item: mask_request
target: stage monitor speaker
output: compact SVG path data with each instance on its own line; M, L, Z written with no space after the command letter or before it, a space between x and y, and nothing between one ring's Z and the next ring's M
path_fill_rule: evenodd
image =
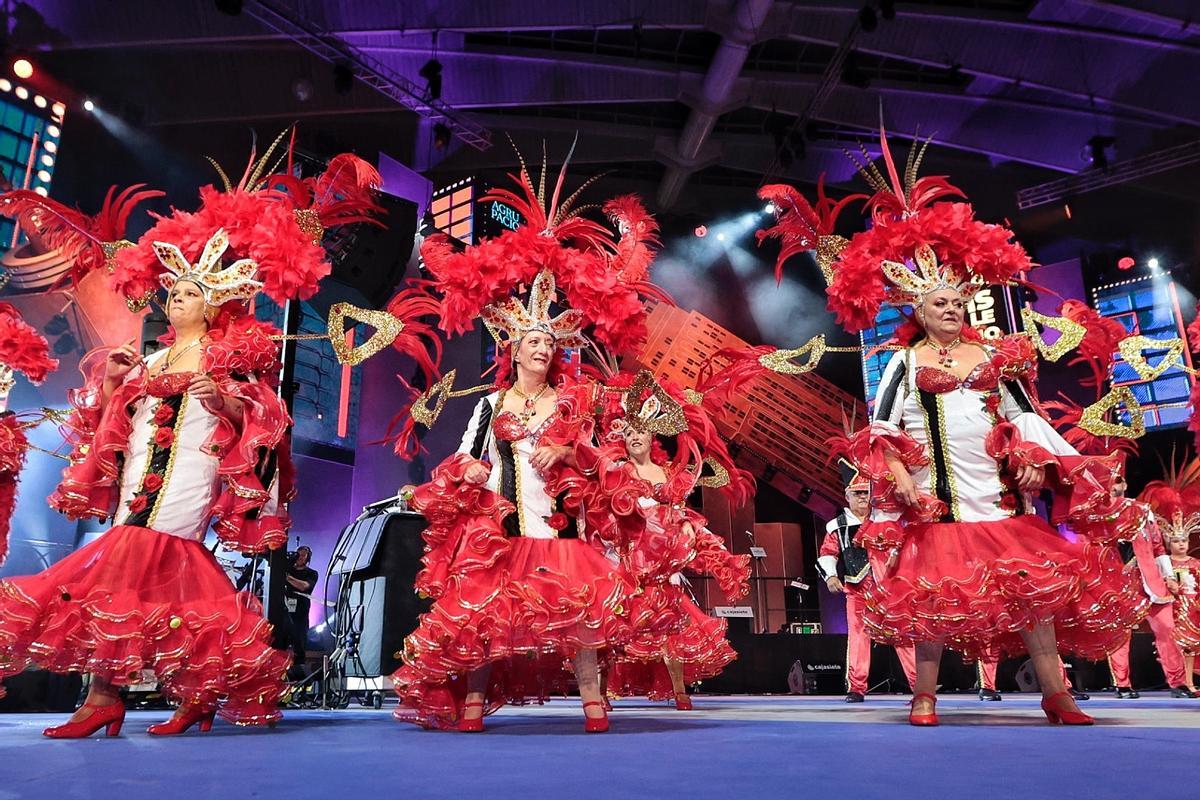
M421 535L425 525L424 517L413 512L383 511L359 519L344 531L335 553L353 553L354 569L346 570L341 579L348 583L340 593L338 619L352 619L359 634L357 658L347 659L346 675L356 677L373 677L390 674L400 667L404 638L416 628L419 615L428 608L429 602L420 599L413 588L424 550L424 541Z
M409 200L380 192L377 202L385 211L377 218L383 226L366 223L358 223L348 227L344 232L334 233L335 241L326 240L330 245L332 270L331 277L361 293L371 307L380 308L387 302L403 278L413 248L417 227L416 204Z

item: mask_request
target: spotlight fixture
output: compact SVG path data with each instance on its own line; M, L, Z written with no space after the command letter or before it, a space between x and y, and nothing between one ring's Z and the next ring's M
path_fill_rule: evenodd
M451 139L452 133L449 127L442 123L436 123L433 128L433 146L438 149L443 149L449 146Z
M1147 262L1147 266L1152 270L1157 270L1160 264L1159 259L1152 257Z
M1093 166L1102 171L1108 171L1109 163L1107 150L1115 144L1115 137L1103 135L1095 135L1088 140L1084 149L1086 160L1090 161Z
M12 65L12 71L18 78L25 79L32 77L34 70L32 63L27 58L17 58Z
M698 238L703 238L707 236L708 230L705 225L698 225L694 230L694 235Z
M1131 269L1136 265L1135 259L1129 256L1123 256L1117 262L1117 267L1119 270L1126 271Z
M83 108L88 112L93 112L96 107L93 101L89 99L85 99L83 104Z
M722 232L718 232L716 236L717 240L722 242L726 240L726 234Z
M299 102L307 102L313 98L314 88L312 82L306 78L301 77L295 79L292 83L291 88L293 96Z
M774 214L778 210L773 202L768 202L763 209L763 214Z
M860 27L863 31L869 33L875 31L878 27L878 17L874 8L870 5L864 5L859 11L858 16Z
M436 58L432 58L423 65L417 74L426 81L426 89L427 97L432 100L440 99L442 91L442 65Z

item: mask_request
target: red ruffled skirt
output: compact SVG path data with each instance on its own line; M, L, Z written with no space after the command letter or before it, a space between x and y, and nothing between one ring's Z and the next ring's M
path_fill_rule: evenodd
M1039 623L1054 623L1059 650L1098 660L1117 647L1144 616L1149 605L1134 573L1126 573L1114 549L1083 541L1069 542L1039 517L1022 515L996 522L942 523L909 526L894 571L865 590L865 621L872 638L892 645L937 640L973 659L989 659L1026 651L1019 632ZM870 528L878 523L867 522L860 535L871 536ZM882 563L876 563L876 575L886 574Z
M635 588L601 553L580 539L510 538L506 549L487 566L463 573L452 571L444 583L444 591L405 642L405 664L391 676L402 703L395 718L430 728L450 728L457 722L468 687L468 673L474 672L469 690L486 692L486 714L507 703L542 702L550 696L566 694L573 676L571 659L580 648L605 649L628 641L633 633L629 613Z
M684 627L680 632L667 637L662 648L653 660L633 660L619 657L609 668L608 691L616 696L645 696L653 700L666 700L674 697L674 691L664 658L682 664L684 684L693 684L717 675L738 656L726 638L728 624L726 620L709 616L680 588L674 587L679 594L678 605L684 616Z
M1174 638L1184 655L1200 656L1200 595L1179 594L1175 599L1174 617L1175 621Z
M104 675L119 686L138 682L145 667L153 670L167 696L176 701L218 707L222 716L237 724L266 724L281 717L276 704L286 689L285 674L290 661L289 653L271 648L271 625L263 618L261 606L252 595L237 592L204 544L139 527L116 526L93 542L38 574L0 581L0 677L16 674L31 665L57 672L88 672Z

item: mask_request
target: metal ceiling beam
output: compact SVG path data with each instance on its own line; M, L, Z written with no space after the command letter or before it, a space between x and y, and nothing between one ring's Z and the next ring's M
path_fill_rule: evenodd
M724 34L703 81L699 96L689 101L692 110L676 142L658 148L659 153L667 162L668 168L657 194L659 207L665 209L673 206L690 174L711 162L712 154L702 152L718 117L728 109L734 88L751 47L759 38L774 0L739 0L729 19L730 27Z
M1200 140L1191 142L1136 158L1115 163L1103 170L1095 169L1065 178L1022 189L1017 192L1018 207L1022 210L1063 200L1077 195L1159 174L1200 163Z
M384 95L421 115L445 125L455 137L478 150L486 150L492 146L491 131L442 101L432 97L411 81L382 62L370 56L287 8L276 0L254 0L243 9L264 24L287 35L303 47L329 63L347 67L357 79Z

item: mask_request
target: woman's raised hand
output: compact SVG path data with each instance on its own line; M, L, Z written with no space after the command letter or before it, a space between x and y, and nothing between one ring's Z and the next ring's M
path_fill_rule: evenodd
M135 367L143 364L143 358L134 347L135 339L131 340L109 351L105 366L105 380L114 383L121 380Z

